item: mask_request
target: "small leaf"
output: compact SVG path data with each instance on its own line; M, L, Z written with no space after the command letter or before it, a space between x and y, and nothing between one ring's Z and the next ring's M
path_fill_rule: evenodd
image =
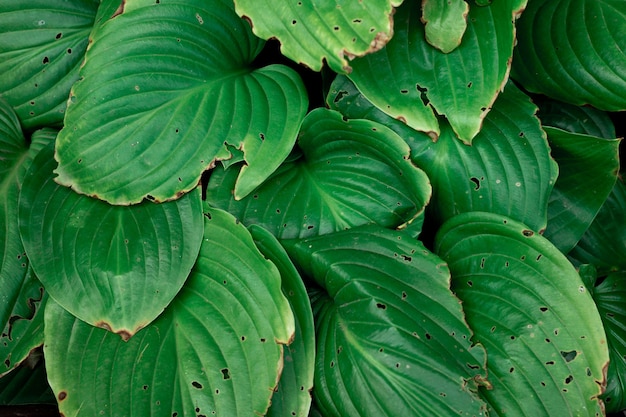
M354 2L338 2L334 0L320 0L312 2L289 0L278 3L266 0L235 0L236 10L239 15L250 20L255 34L264 39L277 38L281 43L281 53L293 60L303 64L316 71L320 71L325 60L334 72L343 73L352 71L347 60L376 51L383 47L393 34L393 6L398 6L403 0L374 0Z
M387 227L397 227L408 222L414 222L421 226L424 207L430 196L430 187L427 176L409 161L409 148L396 134L384 126L367 120L344 121L339 113L321 108L311 112L304 120L298 141L298 149L267 181L247 197L239 201L234 200L231 192L236 171L230 170L213 172L207 190L207 201L211 204L231 212L245 224L260 224L280 239L315 236L362 224L377 223Z
M202 223L200 189L190 193L175 201L161 204L147 202L134 206L112 206L102 201L78 194L53 182L52 172L56 164L53 157L53 142L39 153L25 176L21 193L19 210L20 230L26 251L35 272L51 296L71 313L90 324L106 328L127 338L156 318L179 291L193 266L202 240Z
M473 344L459 301L449 290L449 272L442 260L430 252L417 240L401 232L384 229L376 225L368 225L318 237L285 242L286 250L304 273L324 289L325 293L314 296L312 302L316 320L317 354L314 394L317 406L323 415L342 416L443 416L464 414L477 415L484 412L485 405L476 395L477 386L484 380L485 355L481 346Z
M422 3L422 20L425 24L425 33L426 39L431 45L445 53L449 53L459 46L466 29L467 23L466 19L469 12L469 4L463 0L424 0Z
M46 343L44 347L49 381L59 402L60 412L67 416L146 416L165 417L189 415L248 416L265 415L282 367L282 345L290 341L294 331L293 315L280 288L280 276L273 264L262 257L246 229L227 214L211 208L205 215L204 238L199 258L182 290L161 316L126 342L109 332L88 325L73 316L52 301L46 309Z
M603 416L603 407L598 398L602 393L609 357L602 323L594 302L577 272L564 256L546 239L523 224L500 215L480 212L470 212L455 216L441 227L436 237L435 252L449 263L452 276L452 289L462 301L469 326L474 332L474 340L486 347L488 361L488 376L493 389L479 391L497 415L542 416Z
M611 140L580 134L571 133L555 128L545 127L553 155L559 166L559 175L551 195L548 207L548 225L543 235L550 240L564 253L569 252L577 243L590 225L614 186L619 168L619 150L620 138Z
M535 0L529 2L517 26L519 42L516 46L511 76L526 89L532 92L542 93L552 98L577 105L590 104L601 110L615 111L626 109L626 97L622 92L626 87L626 38L624 30L626 23L626 3L619 0Z

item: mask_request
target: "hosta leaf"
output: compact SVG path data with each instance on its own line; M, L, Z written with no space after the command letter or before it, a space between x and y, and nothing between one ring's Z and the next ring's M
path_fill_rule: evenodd
M424 0L422 3L422 20L425 24L425 33L426 39L431 45L445 53L448 53L455 49L461 42L462 38L467 26L466 18L469 11L469 4L463 0Z
M452 289L462 301L468 324L474 332L474 340L486 347L488 361L488 376L493 389L481 391L482 396L492 407L495 415L544 416L603 416L602 404L598 399L605 381L604 371L608 363L607 341L598 312L590 295L575 269L561 253L546 239L523 224L503 216L491 213L472 212L460 214L444 224L437 234L435 252L448 262L452 276Z
M59 162L57 181L87 195L94 195L114 204L138 203L145 198L158 201L173 200L196 186L203 171L212 167L216 160L230 158L229 145L243 150L247 164L240 174L235 193L238 198L244 196L274 171L290 152L307 106L306 90L296 72L284 66L272 65L255 70L250 65L262 48L264 43L253 35L248 24L237 16L230 1L182 0L176 3L141 0L126 0L112 18L106 19L95 29L79 81L73 86L63 129L57 141L56 157Z
M316 109L305 118L298 140L299 150L262 185L247 197L239 201L233 200L231 191L236 173L230 169L224 172L216 170L212 175L207 192L207 201L232 213L245 224L260 224L280 239L313 236L332 232L357 225L375 222L387 227L395 227L411 221L421 224L423 217L423 209L430 196L430 186L426 175L409 162L409 148L397 135L383 125L367 120L344 121L339 113L325 109Z
M78 320L53 302L46 309L46 342L44 346L49 381L59 402L60 410L65 416L118 416L123 415L165 417L188 415L246 416L263 415L267 409L282 366L282 344L289 342L294 330L293 316L280 287L280 276L272 263L262 257L245 228L225 213L212 209L206 213L203 245L197 262L182 290L159 318L125 342L109 332L88 325Z
M259 250L277 266L281 276L282 290L290 304L295 320L295 334L292 342L284 348L284 362L280 380L272 397L272 403L267 415L271 417L289 416L308 417L311 404L311 396L310 392L313 388L313 381L315 358L315 330L312 311L307 291L301 278L285 251L273 235L263 228L253 224L249 230Z
M626 186L622 180L618 179L609 195L592 223L575 247L568 255L575 264L594 264L602 274L615 270L626 270L626 227Z
M548 99L534 99L539 108L538 116L544 126L548 126L562 129L573 133L577 133L609 139L613 139L617 137L615 127L609 115L604 112L589 106L577 106Z
M79 67L84 57L99 1L95 0L68 1L64 0L36 0L25 2L18 0L3 0L0 6L0 97L4 97L15 109L24 127L29 129L45 126L58 125L62 123L71 86L78 78Z
M393 6L398 6L403 0L377 0L365 2L339 2L335 0L320 0L309 2L290 0L278 3L267 0L235 0L237 14L250 20L255 34L264 39L277 38L281 43L281 53L295 61L303 64L316 71L320 71L325 60L335 72L350 72L349 59L379 50L391 38L393 30Z
M572 249L590 225L614 186L619 168L619 139L608 140L587 135L570 133L556 128L545 127L553 156L559 164L559 175L551 195L548 207L548 226L545 231L544 236L551 240L559 250L566 254Z
M550 156L548 144L538 120L534 115L536 108L524 94L510 82L504 90L485 119L483 128L470 147L458 141L449 126L442 124L442 134L436 143L427 136L384 114L375 108L358 93L345 78L338 77L332 85L328 101L331 107L337 108L347 117L365 117L387 125L407 141L411 148L411 158L416 165L423 169L431 180L433 188L433 197L429 207L433 219L440 223L460 212L473 211L489 211L512 217L524 222L537 232L546 227L548 198L557 176L557 168ZM532 171L526 168L532 166Z
M437 137L439 132L438 123L433 111L446 116L454 130L462 141L469 143L480 130L483 120L507 80L515 36L514 21L526 3L521 0L503 0L486 7L470 7L467 30L459 47L447 54L433 47L426 40L419 7L409 2L400 7L394 17L394 37L381 51L355 60L350 78L370 101L390 116L403 120L411 127Z
M513 61L512 76L529 91L542 93L556 99L578 105L590 104L600 109L613 111L626 109L626 97L622 93L626 86L626 3L620 0L532 0L529 4L518 24L519 39Z
M601 316L607 334L610 357L610 361L607 373L607 386L603 398L608 412L618 412L626 408L626 319L626 273L622 271L610 274L597 284L593 291L593 296Z
M20 236L18 222L18 196L25 172L41 147L53 140L56 132L52 136L48 130L39 131L32 135L29 145L21 130L16 114L4 100L0 99L0 228L3 232L0 242L0 328L0 375L12 369L28 356L29 352L43 342L41 307L43 296L43 288L33 273Z
M464 414L479 415L485 406L476 395L477 386L484 377L485 350L470 341L471 333L465 322L459 301L449 290L449 271L441 259L431 253L417 240L401 232L384 229L376 225L369 225L314 238L286 242L287 251L304 273L325 289L326 293L313 298L314 312L316 318L317 354L314 397L324 416L443 416Z
M0 405L41 404L52 404L56 405L56 400L48 383L41 349L38 349L19 366L8 374L0 377ZM41 330L43 342L43 326Z
M175 201L161 204L147 202L134 206L112 206L102 201L78 194L54 182L52 172L55 164L52 143L36 156L25 178L20 196L19 221L25 248L34 270L51 296L66 309L79 318L91 324L109 329L127 338L156 318L181 288L195 261L202 239L202 223L200 191L196 190Z

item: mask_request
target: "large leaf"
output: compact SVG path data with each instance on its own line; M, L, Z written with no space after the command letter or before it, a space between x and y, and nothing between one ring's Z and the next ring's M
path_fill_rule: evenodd
M469 12L469 4L463 0L424 0L422 3L422 20L425 24L425 32L426 40L433 46L445 53L448 53L455 49L460 43L467 27L467 23L466 19Z
M529 225L535 232L546 228L548 199L557 175L557 166L551 158L549 147L538 120L534 115L536 108L524 94L510 82L504 90L485 119L483 128L470 146L461 143L448 125L442 123L442 134L435 143L429 137L382 113L364 98L345 77L338 77L333 84L327 101L331 107L338 108L347 118L362 117L375 120L388 126L405 139L411 148L411 159L428 174L433 186L433 197L429 209L433 219L440 223L460 212L473 211L489 211L512 217Z
M25 172L42 146L52 141L56 135L55 131L49 130L39 131L32 135L29 145L22 133L16 115L4 100L0 99L0 228L3 232L0 242L0 327L2 328L0 336L0 375L12 369L28 356L29 352L35 347L43 343L41 304L44 298L43 289L33 272L23 246L19 231L18 220L18 196Z
M481 415L486 405L477 398L476 389L484 379L485 354L482 347L473 344L459 301L449 290L450 274L442 260L430 252L417 240L401 232L384 229L377 225L368 225L336 233L302 240L286 242L286 249L297 265L326 292L313 297L314 313L316 318L317 356L314 396L318 407L324 416L424 416Z
M79 67L83 59L99 2L98 0L35 0L26 2L19 0L3 0L0 6L0 97L4 97L14 108L25 128L59 125L62 123L71 86L78 78Z
M272 397L272 403L267 415L271 417L295 416L302 417L308 417L311 404L311 392L313 388L313 382L315 358L315 330L311 306L305 286L298 272L285 251L273 235L260 226L252 225L249 229L256 245L264 256L271 260L277 267L281 276L282 290L290 304L295 320L295 330L294 337L290 344L284 348L284 359L281 377Z
M540 416L603 416L602 405L598 398L602 393L605 377L604 373L609 360L606 336L595 304L577 272L564 256L546 239L523 224L503 216L491 213L472 212L460 214L444 224L437 235L435 252L448 262L452 275L452 289L462 301L468 323L474 332L474 340L486 346L488 361L488 377L493 389L480 391L497 415Z
M387 227L395 227L411 221L421 224L425 205L429 199L431 191L427 176L409 161L409 148L400 138L385 126L366 120L344 121L339 113L325 109L316 109L305 118L298 141L299 150L262 185L247 197L239 201L233 199L231 191L237 173L231 168L225 172L216 170L212 175L207 192L207 201L232 213L245 224L260 224L280 239L314 236L340 230L357 225L375 222Z
M145 198L158 201L171 200L194 188L204 170L213 166L216 160L230 158L229 145L243 150L247 165L241 172L236 188L236 196L243 197L273 172L289 153L295 141L298 129L307 107L306 91L296 72L284 66L272 65L255 70L250 65L264 45L251 33L249 25L235 14L231 1L182 0L176 3L141 0L126 0L111 19L106 19L95 29L79 81L73 86L63 129L57 141L56 157L59 162L57 181L87 195L94 195L114 204L138 203ZM105 0L103 7L112 2L120 4L119 0Z
M49 381L59 402L60 410L65 416L142 416L165 417L189 415L248 416L265 414L282 367L282 345L290 340L294 331L293 315L280 287L280 276L273 264L261 256L247 230L226 213L211 209L206 213L202 250L193 271L180 293L161 316L126 342L109 332L85 324L52 302L46 309L46 341L44 348Z
M607 334L610 357L610 361L607 373L607 386L603 398L608 412L617 412L626 408L626 290L626 272L622 271L610 274L598 282L593 291L593 296L601 316Z
M605 112L589 106L577 106L544 98L536 98L535 101L539 108L538 116L544 126L548 126L562 129L573 133L577 133L609 139L613 139L617 137L615 127L609 115Z
M196 190L175 201L161 204L147 202L134 206L112 206L102 201L78 194L54 182L52 172L56 164L53 157L52 143L36 155L25 177L20 198L19 218L21 234L27 254L37 275L50 295L67 310L88 323L106 328L127 338L156 318L179 291L193 266L202 240L202 213L200 191Z
M626 96L622 93L626 88L626 5L622 0L534 0L528 2L528 6L518 24L519 38L513 61L512 76L528 90L545 94L556 99L578 105L590 104L600 109L613 111L626 109Z
M575 247L568 255L575 264L592 264L596 266L601 276L609 271L626 270L626 225L626 186L622 179L618 179L609 195L592 223Z
M514 20L525 5L526 0L503 0L486 7L471 6L469 12L467 29L459 47L447 54L430 45L426 40L419 7L408 1L395 14L395 35L382 51L354 60L350 77L369 100L390 116L403 120L411 127L437 137L439 133L438 123L433 110L447 117L457 135L468 144L480 130L483 120L507 80L515 37Z
M619 171L619 139L609 140L587 135L570 133L556 128L545 127L553 156L559 164L559 175L549 200L548 211L549 220L544 236L551 240L563 253L569 252L577 243L590 225L614 186Z
M404 0L378 0L363 2L339 2L335 0L320 0L306 2L293 0L277 2L269 0L235 0L237 14L250 20L255 34L264 39L277 38L281 43L281 53L295 61L303 64L316 71L321 71L324 60L335 72L351 72L348 60L379 50L391 38L393 31L393 6L397 6Z

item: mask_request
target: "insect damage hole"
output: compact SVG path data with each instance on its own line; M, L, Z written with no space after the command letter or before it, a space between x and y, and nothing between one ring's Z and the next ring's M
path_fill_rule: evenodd
M221 369L221 373L222 373L224 381L225 380L229 380L231 378L230 373L228 368L223 368L225 369Z

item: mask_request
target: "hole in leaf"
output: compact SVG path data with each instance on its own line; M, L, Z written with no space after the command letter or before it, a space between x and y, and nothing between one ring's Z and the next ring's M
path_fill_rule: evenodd
M416 84L416 88L420 94L420 98L423 103L425 107L428 106L430 101L429 100L426 93L427 93L427 88L422 88L418 85L420 84Z
M574 379L573 375L569 374L571 375L568 375L565 379L565 384L570 384L573 380Z
M148 388L148 385L143 385L142 389L145 390L149 389Z
M221 373L222 373L224 381L225 380L227 380L231 378L228 367L223 369L221 369Z
M578 355L577 351L573 350L571 351L562 351L560 352L565 361L569 363L570 362L576 359L577 355Z
M297 20L293 19L295 20L291 20L293 21L291 22L293 26L294 25L297 24Z
M63 34L60 32L56 34L55 39L57 39L57 40L62 38Z
M381 303L377 303L377 308L384 310L388 307L385 304Z
M50 61L48 56L44 56L44 57L42 61L42 62L44 65L49 63Z
M425 336L427 340L431 340L432 338L432 336L428 333L426 333Z
M473 281L469 280L468 282L467 280L467 285L470 287L474 286L473 285Z
M534 232L530 230L526 229L522 231L522 234L526 237L530 237L534 235Z
M553 361L548 361L544 363L547 365L553 365L556 363Z
M470 181L474 183L475 185L474 191L476 191L480 189L480 183L479 179L475 177L471 177L470 180Z
M266 342L266 338L261 338L260 341L261 343L265 343Z

